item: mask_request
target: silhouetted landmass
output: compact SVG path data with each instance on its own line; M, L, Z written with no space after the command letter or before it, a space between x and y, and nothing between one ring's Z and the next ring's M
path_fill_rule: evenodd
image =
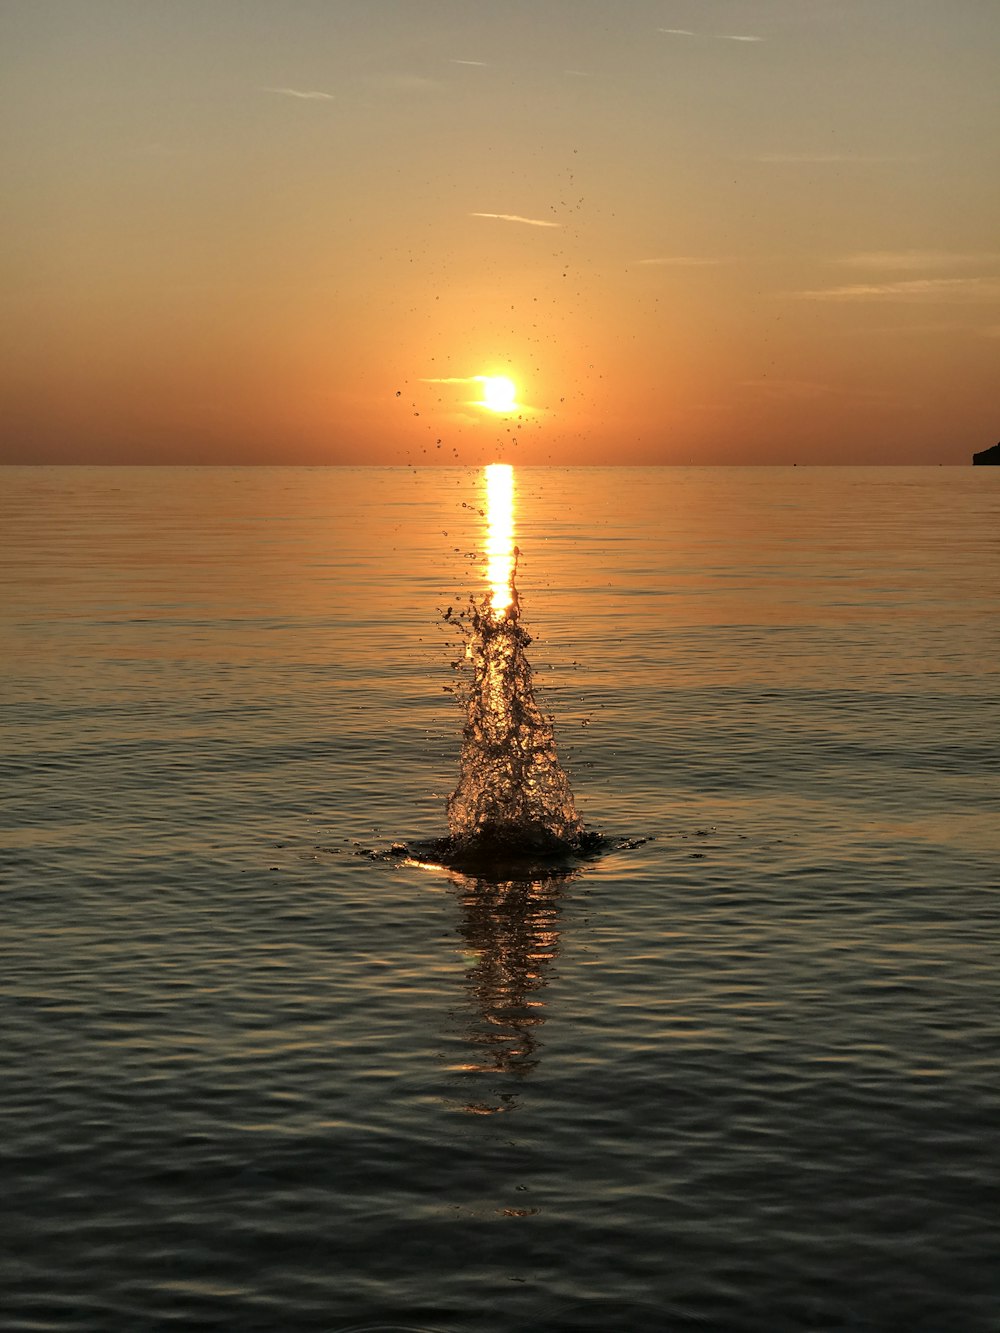
M973 454L972 461L974 465L1000 465L1000 441L997 444L985 450Z

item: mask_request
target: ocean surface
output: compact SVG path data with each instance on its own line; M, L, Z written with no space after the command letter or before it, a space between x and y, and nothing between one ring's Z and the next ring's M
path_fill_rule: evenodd
M483 486L475 469L4 469L0 474L3 825L0 894L0 1326L6 1333L396 1329L462 1332L705 1330L726 1333L997 1333L1000 1323L1000 469L516 469L518 582L537 688L586 825L620 845L560 876L507 881L378 858L392 844L441 836L462 742L457 606L483 591Z

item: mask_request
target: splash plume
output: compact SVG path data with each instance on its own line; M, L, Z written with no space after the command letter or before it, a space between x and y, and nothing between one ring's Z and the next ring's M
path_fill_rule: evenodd
M524 652L532 640L520 623L520 604L516 586L517 548L513 543L513 469L497 464L487 470L489 528L487 544L490 590L480 603L471 606L466 656L471 664L458 786L447 799L451 840L456 849L490 849L536 854L554 854L575 847L583 831L567 776L559 761L552 727L535 700L531 667Z

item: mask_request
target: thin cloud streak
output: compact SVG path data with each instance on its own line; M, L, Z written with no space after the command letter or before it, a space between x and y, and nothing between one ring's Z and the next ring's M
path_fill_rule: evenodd
M994 263L1000 260L1000 253L962 253L938 251L907 250L903 251L872 251L843 256L831 261L839 265L862 268L908 271L931 268L960 267L972 264L983 264Z
M727 257L666 256L647 258L631 261L636 266L707 267L730 264L735 261Z
M549 228L560 228L562 224L553 221L537 219L503 213L483 212L470 212L470 217L498 220L538 227Z
M334 95L322 91L312 90L300 90L288 87L264 87L262 91L301 100L316 101L331 101L336 100Z
M832 288L803 291L793 294L802 300L843 302L862 301L928 301L989 302L1000 300L1000 278L973 277L905 280L880 284L857 284Z
M691 38L703 37L709 40L728 41L743 43L756 43L764 41L763 37L757 35L741 34L700 34L692 30L660 27L656 30L664 34Z
M477 67L484 68L488 66L486 61L453 58L448 61L450 63L462 66Z

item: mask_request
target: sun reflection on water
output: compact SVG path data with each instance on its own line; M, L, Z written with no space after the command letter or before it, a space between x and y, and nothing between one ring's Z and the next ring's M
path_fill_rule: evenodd
M514 578L516 549L514 542L514 486L512 466L505 464L492 464L485 468L488 531L486 541L487 577L491 589L489 604L492 617L496 620L511 616L515 605Z
M464 945L463 958L472 1013L463 1034L467 1048L451 1068L470 1077L463 1089L464 1112L481 1115L514 1110L520 1081L532 1073L540 1060L540 1029L546 1018L547 972L559 953L561 896L563 887L573 876L527 881L491 882L464 876L456 877L462 914L459 930Z

